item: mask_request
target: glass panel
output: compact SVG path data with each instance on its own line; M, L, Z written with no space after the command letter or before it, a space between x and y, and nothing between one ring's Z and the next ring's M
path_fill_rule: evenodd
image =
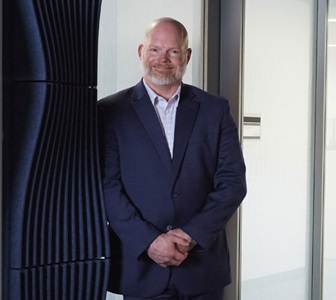
M188 65L186 73L183 81L202 88L203 84L203 28L204 0L169 0L171 1L159 0L154 1L148 0L103 0L100 22L98 64L98 99L99 99L135 84L141 79L141 71L140 64L137 52L138 45L142 43L145 29L150 22L160 17L172 17L182 22L188 30L190 47L193 49L191 60ZM118 300L123 299L123 296L108 293L106 300Z
M242 283L241 300L301 300L310 299L311 222L312 195L311 184L313 130L312 126L313 82L315 33L314 26L316 0L246 0L245 16L243 93L244 108L243 147L247 166L248 194L242 205Z
M336 0L329 0L328 32L327 63L327 107L326 142L325 165L325 206L324 241L324 272L323 276L324 280L323 287L323 300L332 300L336 299L336 288L335 284L336 280L336 199L336 187L335 183L336 173L336 83Z

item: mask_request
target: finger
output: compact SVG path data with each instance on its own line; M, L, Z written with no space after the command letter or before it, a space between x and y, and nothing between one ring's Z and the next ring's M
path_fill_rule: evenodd
M170 234L173 234L180 237L185 239L187 240L191 239L191 237L181 229L180 228L177 228L173 229L167 232Z
M187 240L183 238L173 234L170 234L168 231L168 235L169 235L172 242L178 244L182 246L188 247L190 242Z
M188 254L188 252L184 251L185 252L181 252L177 250L175 254L172 258L172 263L173 261L174 265L176 264L180 264L187 258Z
M186 233L182 230L178 228L176 229L174 229L168 232L168 234L177 236L189 242L189 244L192 240L192 238Z
M178 259L174 258L173 262L172 260L172 265L174 266L178 266L182 264L182 263L187 257L187 255L184 255L182 259Z
M176 243L176 248L179 252L184 253L188 253L190 251L190 247L182 247L181 245L177 244Z
M188 241L188 250L182 250L185 251L189 251L198 243L194 240L186 233L181 229L179 227L168 232L168 234L170 234L175 235L184 239ZM179 248L179 249L183 249L184 248L181 244Z

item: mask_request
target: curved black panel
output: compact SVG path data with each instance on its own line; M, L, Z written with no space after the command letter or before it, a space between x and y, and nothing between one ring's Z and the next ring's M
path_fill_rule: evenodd
M47 80L60 82L73 83L95 86L97 85L97 53L98 25L97 18L99 15L100 5L100 1L84 0L58 1L42 0L33 0L41 35L41 39L45 50L47 76Z
M11 299L34 300L38 299L49 300L66 300L71 299L75 300L88 299L86 300L106 299L106 278L108 278L109 270L108 262L105 260L103 261L87 261L62 264L18 270L12 270L10 274L10 282L15 285L10 288L10 296L1 299Z
M26 1L10 0L3 0L3 57L3 76L5 80L46 80L47 76L46 74L45 51L42 46L41 36L37 21L34 7L31 0Z
M60 0L56 1L44 0L5 0L4 5L4 25L5 29L4 40L11 40L4 49L4 56L12 59L12 64L4 64L4 77L15 80L46 81L70 84L97 86L97 57L99 16L101 4L101 0Z
M100 0L7 0L3 2L4 19L4 168L4 222L3 299L105 299L109 270L109 249L108 228L102 196L101 174L99 162L96 111L97 92L95 88L97 80L97 55Z

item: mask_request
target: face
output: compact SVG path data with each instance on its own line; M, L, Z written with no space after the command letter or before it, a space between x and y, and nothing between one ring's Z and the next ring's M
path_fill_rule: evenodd
M186 41L183 39L178 29L171 23L166 22L158 24L147 33L144 44L139 46L138 52L142 63L143 75L147 83L149 80L152 84L160 86L179 84L181 82L191 55L191 49L187 49Z

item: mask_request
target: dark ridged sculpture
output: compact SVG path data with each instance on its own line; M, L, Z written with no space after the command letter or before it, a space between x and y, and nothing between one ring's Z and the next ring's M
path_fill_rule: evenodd
M4 115L3 236L3 299L28 300L42 299L87 300L105 299L109 272L109 250L108 228L103 203L97 132L96 105L98 31L101 0L4 0L3 5L3 63Z

